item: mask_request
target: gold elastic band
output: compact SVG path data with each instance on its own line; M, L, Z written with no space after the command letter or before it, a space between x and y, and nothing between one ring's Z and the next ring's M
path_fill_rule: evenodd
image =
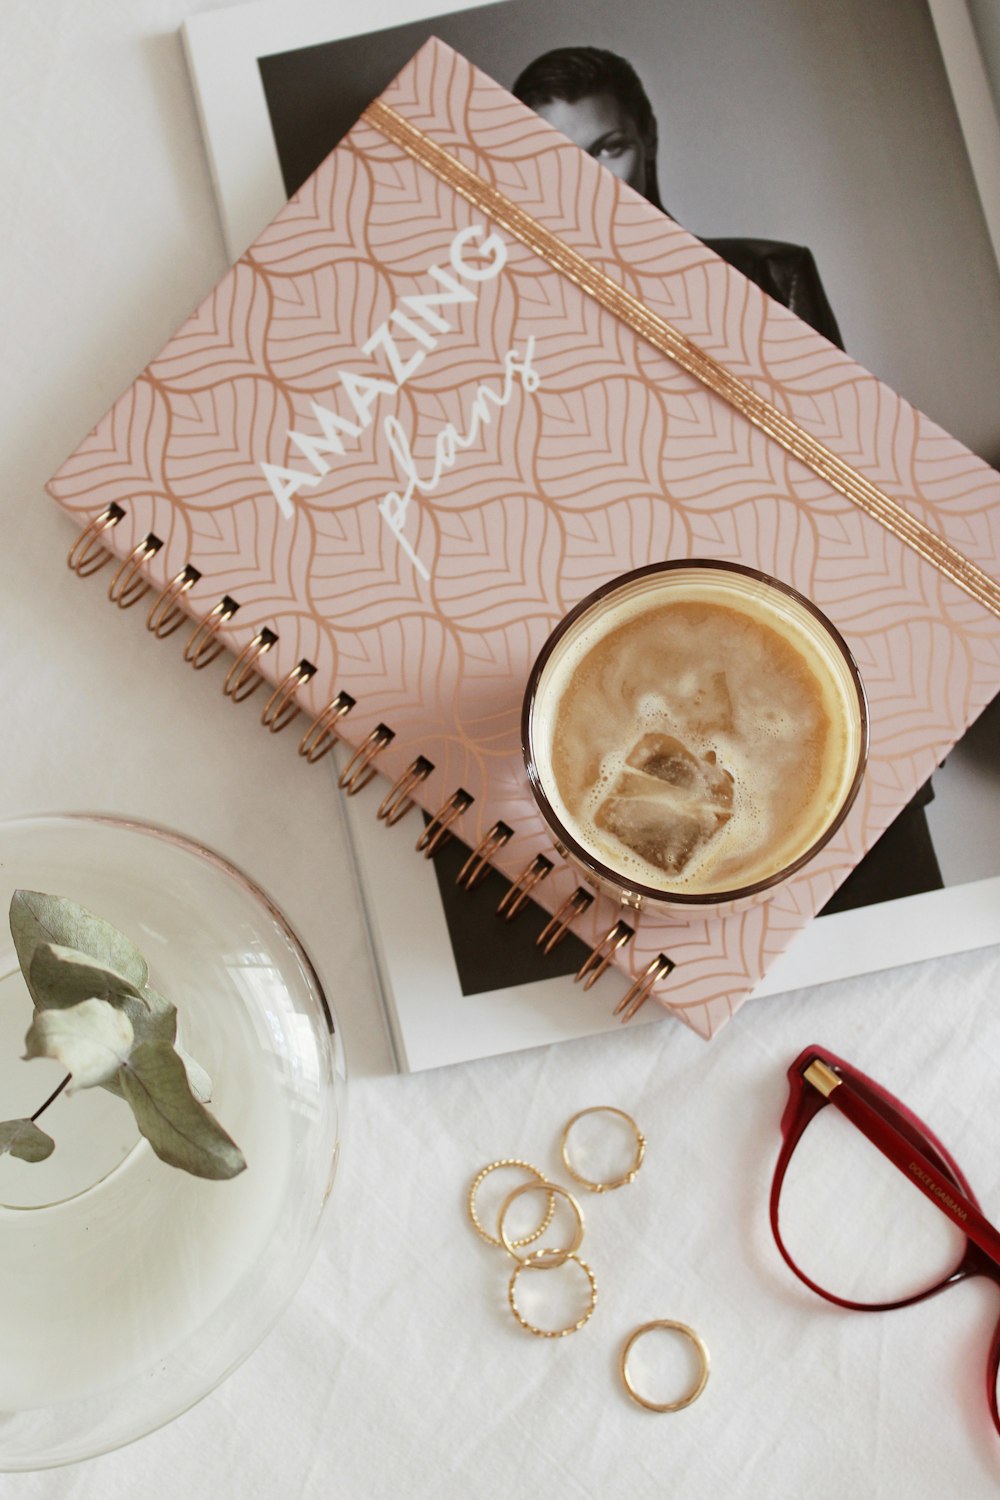
M994 615L1000 616L1000 585L845 461L661 317L647 309L640 300L566 244L559 237L382 100L376 100L364 110L361 118L553 267L746 418Z

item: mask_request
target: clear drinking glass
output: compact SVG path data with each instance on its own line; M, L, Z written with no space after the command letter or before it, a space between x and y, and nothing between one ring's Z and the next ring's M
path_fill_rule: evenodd
M847 815L862 782L868 751L868 707L860 672L843 637L818 607L790 586L742 564L706 559L685 559L653 564L610 580L570 611L551 633L533 667L526 687L522 717L522 750L531 791L561 854L580 869L587 883L634 909L650 906L674 910L724 911L758 901L810 860L829 842ZM685 889L685 881L666 873L655 881L613 862L607 845L602 849L575 824L561 797L553 767L560 735L558 705L579 691L578 666L620 628L675 604L729 611L792 648L818 685L830 722L837 726L837 751L825 761L818 791L800 828L787 835L764 874ZM605 667L601 685L611 712L623 686L625 673Z
M85 815L28 818L0 824L0 1093L3 1118L29 1117L62 1078L56 1062L20 1060L32 1010L7 927L6 911L16 887L72 898L125 931L148 959L151 984L178 1007L178 1043L206 1069L213 1083L210 1108L247 1157L247 1170L228 1182L205 1181L162 1163L139 1134L126 1103L99 1087L58 1098L40 1121L57 1142L53 1155L38 1165L0 1156L0 1283L6 1289L0 1331L0 1470L44 1468L99 1454L143 1435L190 1407L235 1368L258 1344L294 1293L314 1254L339 1155L346 1080L338 1027L312 963L287 921L257 886L219 856L176 833L138 823Z

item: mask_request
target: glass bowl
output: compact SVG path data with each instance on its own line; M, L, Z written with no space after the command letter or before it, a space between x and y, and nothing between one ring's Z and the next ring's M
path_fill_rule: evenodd
M210 1109L244 1153L248 1169L230 1181L207 1181L163 1164L140 1135L126 1103L100 1087L58 1097L39 1122L57 1143L50 1158L36 1165L0 1155L0 1282L6 1290L0 1332L0 1471L44 1468L97 1455L144 1435L192 1406L250 1354L288 1303L311 1262L337 1168L346 1082L339 1032L314 967L291 927L262 891L221 857L178 834L140 823L93 815L30 817L0 824L0 1116L29 1117L61 1081L64 1069L51 1059L21 1060L32 1008L6 923L10 897L18 887L71 898L123 930L147 957L151 984L178 1007L178 1043L206 1069L212 1082Z

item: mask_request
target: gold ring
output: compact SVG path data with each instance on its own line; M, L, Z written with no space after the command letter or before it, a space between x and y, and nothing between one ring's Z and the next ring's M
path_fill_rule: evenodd
M671 1412L680 1410L694 1402L702 1393L708 1381L710 1366L709 1354L706 1345L696 1332L685 1324L670 1320L654 1320L641 1325L630 1334L623 1347L619 1365L621 1378L627 1392L633 1401L648 1410L655 1412ZM676 1401L667 1403L655 1403L642 1396L632 1384L627 1367L628 1356L636 1342L647 1333L657 1329L663 1329L677 1332L693 1344L700 1362L699 1376L689 1392Z
M503 1202L499 1211L498 1228L502 1245L515 1260L524 1263L530 1258L537 1269L552 1269L559 1266L579 1249L583 1239L584 1225L582 1211L576 1199L568 1190L557 1184L543 1178L539 1181L529 1181L514 1189ZM532 1252L528 1258L518 1255L514 1242L507 1235L504 1223L509 1208L516 1199L527 1192L544 1191L551 1195L557 1195L565 1199L573 1210L576 1220L576 1226L573 1241L567 1248L558 1247Z
M614 1106L592 1106L580 1111L569 1120L563 1130L561 1140L561 1156L566 1169L576 1182L597 1193L607 1192L628 1184L634 1180L643 1162L646 1148L646 1140L634 1119L624 1111ZM612 1181L593 1181L586 1178L575 1169L570 1160L568 1145L570 1132L575 1123L586 1115L606 1112L619 1116L631 1126L636 1138L636 1149L634 1162L624 1175Z
M508 1288L508 1301L515 1319L527 1330L538 1337L557 1338L564 1337L580 1329L588 1322L597 1305L597 1286L595 1277L587 1263L574 1253L555 1252L540 1250L521 1260L512 1273ZM515 1297L515 1286L519 1275L526 1269L547 1269L540 1263L554 1254L560 1254L559 1266L570 1260L579 1266L587 1278L590 1290L589 1305L581 1317L574 1323L563 1328L555 1330L542 1329L531 1323L518 1308Z
M493 1236L483 1226L478 1216L475 1200L479 1188L484 1179L495 1170L510 1167L519 1168L529 1173L540 1183L545 1183L544 1174L527 1162L519 1159L502 1159L490 1163L477 1174L470 1187L467 1202L467 1210L474 1229L486 1242L499 1248L504 1248L501 1239ZM528 1236L511 1241L516 1247L532 1243L545 1231L552 1219L555 1209L555 1198L551 1192L548 1196L548 1203L546 1215L539 1227Z

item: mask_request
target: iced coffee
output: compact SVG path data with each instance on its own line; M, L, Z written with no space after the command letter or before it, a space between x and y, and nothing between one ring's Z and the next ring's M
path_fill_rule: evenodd
M608 587L562 622L535 667L525 713L526 759L537 798L560 844L593 871L629 891L696 902L766 888L812 855L833 832L858 788L866 750L867 717L860 677L843 641L824 617L798 594L752 571L730 565L686 562L643 569Z

